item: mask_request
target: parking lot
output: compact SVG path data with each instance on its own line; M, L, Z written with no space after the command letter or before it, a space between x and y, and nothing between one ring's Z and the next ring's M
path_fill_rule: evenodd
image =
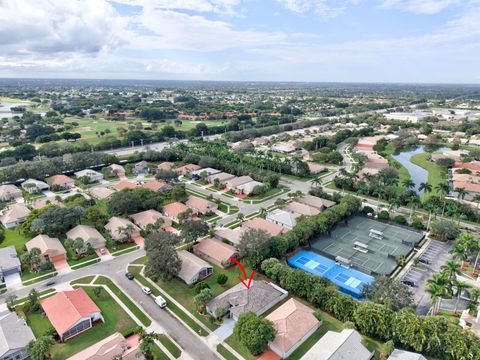
M439 272L442 265L449 261L452 257L449 251L451 247L451 243L445 243L434 240L432 240L423 251L419 257L417 266L411 267L407 273L402 277L402 281L410 285L414 295L414 302L416 306L416 313L420 315L426 315L432 304L431 303L430 295L426 290L426 281L435 273Z

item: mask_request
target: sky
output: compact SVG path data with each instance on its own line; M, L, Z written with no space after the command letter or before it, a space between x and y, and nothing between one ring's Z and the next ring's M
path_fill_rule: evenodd
M0 77L59 78L267 81L365 82L438 83L480 83L480 0L0 0Z

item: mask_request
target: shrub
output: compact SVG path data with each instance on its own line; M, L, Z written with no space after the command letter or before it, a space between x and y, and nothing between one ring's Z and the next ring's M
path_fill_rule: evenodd
M369 206L364 206L362 210L362 213L366 215L371 214L375 214L375 212L373 208Z
M210 286L205 282L200 282L196 284L195 289L195 293L198 294L204 289L210 289Z
M394 217L394 221L399 224L404 225L408 224L407 223L407 221L405 217L400 215L398 215Z
M424 230L425 228L424 224L419 220L415 220L409 225L412 227L419 230Z
M378 218L379 220L388 221L390 218L390 216L388 212L384 210L383 210L378 213Z
M224 285L228 280L228 276L224 274L220 274L217 278L217 283L220 285Z

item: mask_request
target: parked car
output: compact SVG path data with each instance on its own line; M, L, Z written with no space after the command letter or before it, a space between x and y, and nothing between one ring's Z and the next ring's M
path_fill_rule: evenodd
M145 286L143 286L142 289L143 292L148 295L152 295L150 294L152 293L150 288Z
M105 255L106 253L106 249L104 248L100 248L99 251L102 255Z
M45 285L46 287L51 286L55 284L56 284L55 280L50 280L46 282Z
M130 272L127 272L125 275L127 279L132 280L134 279L134 275Z
M406 280L402 280L402 283L406 285L411 287L415 287L415 283L411 280L405 279Z
M155 299L155 303L161 308L163 309L164 308L167 306L167 302L166 301L163 297L159 296L158 295Z

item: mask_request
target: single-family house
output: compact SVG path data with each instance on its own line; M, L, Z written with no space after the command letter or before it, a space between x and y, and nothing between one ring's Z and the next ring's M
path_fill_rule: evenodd
M182 250L177 252L179 258L181 262L181 268L177 276L181 279L188 285L192 285L201 280L213 274L213 267L205 261L193 254L185 250Z
M40 301L40 304L48 318L60 337L61 341L65 341L79 334L92 328L94 322L104 320L98 307L88 296L83 288L79 288L69 291L61 291L52 296Z
M223 185L229 180L235 178L235 175L224 172L220 172L220 173L213 174L207 177L207 181L212 184L215 183L216 179L217 179L219 183Z
M91 183L98 182L102 180L103 180L103 174L94 170L88 169L83 169L85 170L78 171L74 173L77 179L81 179L81 180L85 179L86 183Z
M281 301L288 296L288 292L276 285L270 282L253 280L248 290L241 282L214 298L207 304L206 308L209 313L214 316L217 308L222 308L227 312L228 316L232 318L236 321L241 314L250 311L258 315L262 314Z
M246 230L251 229L262 230L266 232L271 236L278 236L286 232L288 230L282 226L258 217L256 217L246 221L242 224L242 228Z
M149 171L147 162L143 160L139 162L134 165L133 170L134 174L138 175L143 174L147 174Z
M267 316L266 319L272 322L276 332L275 339L269 343L269 347L282 358L287 358L308 338L318 329L321 324L314 315L314 310L292 298L283 304Z
M118 332L116 332L68 358L66 360L109 360L113 359L132 360L144 360L145 358L139 351L139 335L133 335L127 338Z
M74 240L78 238L82 239L85 244L89 244L94 249L100 249L105 247L106 241L104 237L94 228L90 226L86 225L77 225L66 233L67 238Z
M195 171L200 169L202 168L198 165L194 164L186 164L175 169L176 172L181 175L185 175L193 171Z
M296 201L293 201L289 203L282 207L282 209L291 213L306 216L313 216L317 215L322 211L316 207Z
M193 180L198 180L204 177L205 179L205 181L208 177L209 176L221 173L221 171L216 169L210 168L201 168L201 169L193 171L190 172L189 175L192 179Z
M260 182L253 180L236 186L235 191L237 194L241 194L250 195L257 186L261 186L264 185Z
M118 190L129 189L134 189L140 187L134 182L133 182L125 180L123 181L121 181L114 185Z
M27 192L31 194L33 194L41 192L45 190L49 190L50 186L46 183L45 182L34 179L29 179L21 183L21 187Z
M31 211L23 204L19 203L15 203L8 206L1 212L0 218L0 222L8 229L13 228L22 223L23 223Z
M221 227L216 230L214 236L215 234L215 238L220 239L218 240L226 241L234 246L238 247L240 243L241 239L242 236L245 230L240 227L235 228L233 229Z
M403 350L395 349L394 350L390 355L387 360L428 360L421 354L407 351Z
M149 180L144 183L142 187L148 189L149 189L155 192L167 192L171 190L172 186L163 181L155 180Z
M281 226L288 229L292 229L296 224L297 223L297 219L299 216L298 214L283 210L279 209L277 209L267 213L265 219L273 223Z
M31 208L35 209L39 209L44 207L48 205L56 205L60 207L65 207L65 205L56 199L54 198L50 198L42 197L44 198L37 199L32 202L29 204Z
M41 253L40 256L42 262L49 261L53 262L62 261L66 261L66 251L64 247L58 238L53 238L47 235L41 234L33 238L25 244L26 248L30 252L34 248L39 248Z
M352 329L345 329L340 332L329 331L307 351L301 359L302 360L323 360L344 359L367 360L372 359L374 353L369 351L362 343L362 337L358 332Z
M6 184L8 185L0 185L0 201L6 202L9 201L17 199L22 197L22 192L19 188L14 185L10 184Z
M50 177L46 179L46 181L50 186L51 188L56 189L68 189L72 188L76 185L75 184L73 179L65 175L62 174L56 175Z
M31 329L24 319L15 312L5 311L7 312L0 313L0 360L25 360L30 358L30 357L26 350L26 347L29 342L35 340L35 337Z
M239 254L238 250L234 247L216 239L211 238L207 238L200 241L196 244L193 247L194 254L208 261L212 262L221 267L226 268L230 266L235 263L231 259L232 257L237 259L239 258Z
M250 176L243 176L239 177L235 177L226 181L225 184L226 188L231 191L236 192L237 187L241 185L249 182L254 181Z
M170 162L163 162L157 166L157 171L163 170L166 171L171 171L174 167L174 163Z
M213 213L217 211L219 206L215 203L211 201L191 195L190 195L188 199L185 204L188 207L192 209L193 213L198 214L205 215Z
M127 219L119 217L112 217L109 221L105 226L105 228L109 233L112 238L117 241L122 241L125 239L131 240L136 237L140 236L140 228Z
M324 209L329 208L337 204L333 201L332 201L314 196L310 195L304 195L306 196L296 198L294 201L303 204L310 206L319 210L319 211L323 211Z
M169 218L164 216L159 212L153 209L148 210L144 211L131 215L133 222L141 229L145 230L148 225L153 225L158 222L162 222L161 223L160 227L164 229L172 226L172 220Z
M315 175L325 172L328 169L324 166L316 163L315 162L307 161L308 169L309 167L310 174Z
M174 221L177 222L179 221L179 216L180 214L185 212L190 209L189 207L182 203L178 202L174 202L163 206L162 210L164 215Z
M108 173L110 177L125 177L125 168L122 166L118 164L111 164L111 165L107 167Z
M102 200L109 198L109 197L115 193L115 190L113 190L107 187L99 186L101 187L94 187L89 189L89 193L95 198Z
M21 263L18 257L15 247L13 245L0 248L0 281L4 281L5 276L18 274L21 272Z

